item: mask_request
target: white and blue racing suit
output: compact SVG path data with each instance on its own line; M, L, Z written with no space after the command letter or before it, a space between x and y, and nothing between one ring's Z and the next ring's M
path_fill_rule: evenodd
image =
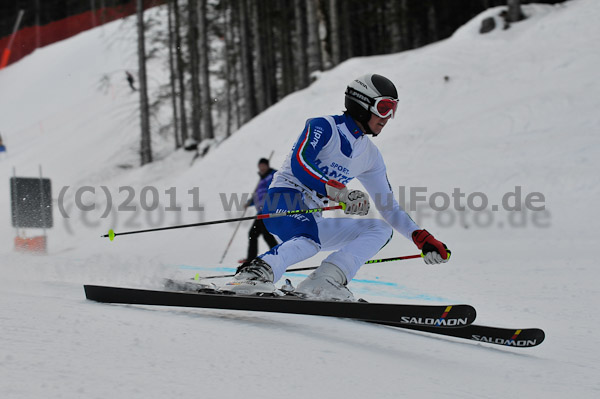
M263 220L269 232L279 237L282 243L260 256L274 271L274 281L279 280L288 267L313 256L321 250L335 250L324 260L339 267L350 281L364 263L376 254L391 238L393 228L409 239L413 231L420 229L396 201L386 175L386 168L381 154L370 138L364 135L353 119L346 114L308 119L303 131L280 169L274 176L266 198L263 213L282 212L290 210L324 207L322 199L326 197L326 184L331 178L345 184L356 178L361 182L384 219L323 218L319 212Z

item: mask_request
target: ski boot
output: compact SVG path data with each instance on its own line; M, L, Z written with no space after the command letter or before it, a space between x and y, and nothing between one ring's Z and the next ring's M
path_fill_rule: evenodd
M355 302L356 300L350 290L346 287L347 279L343 271L335 265L324 261L320 266L298 285L294 293L299 296L307 299L322 300L345 301Z
M260 258L256 258L248 264L240 266L235 275L225 286L220 288L220 290L242 295L277 295L277 289L273 283L274 275L270 266Z

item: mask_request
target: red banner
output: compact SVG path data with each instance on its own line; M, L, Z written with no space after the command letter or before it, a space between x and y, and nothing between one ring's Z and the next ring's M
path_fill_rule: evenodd
M43 26L35 26L25 27L17 31L11 49L6 48L10 41L10 35L5 37L0 38L0 50L2 54L0 61L0 69L21 59L32 52L37 48L45 46L65 39L87 30L118 19L132 15L136 12L135 1L125 5L113 7L108 7L96 10L95 12L89 11L52 22ZM155 0L151 1L146 1L145 8L150 8L164 3L164 0Z

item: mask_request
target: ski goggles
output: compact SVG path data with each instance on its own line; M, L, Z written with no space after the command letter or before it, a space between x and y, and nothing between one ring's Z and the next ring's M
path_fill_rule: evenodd
M397 108L398 104L398 100L390 98L384 97L379 97L381 98L376 98L370 107L370 111L374 114L381 118L386 118L390 117L394 118Z
M397 109L398 100L390 97L384 97L372 98L350 87L348 87L345 94L358 100L368 105L369 105L369 111L378 116L382 118L387 118L390 116L393 118Z

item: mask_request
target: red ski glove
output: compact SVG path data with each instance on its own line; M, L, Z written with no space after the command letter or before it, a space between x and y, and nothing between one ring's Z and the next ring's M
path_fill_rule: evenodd
M444 243L441 242L436 239L426 230L417 230L412 233L412 238L417 247L422 250L422 255L426 264L431 264L447 263L450 257L451 252Z

